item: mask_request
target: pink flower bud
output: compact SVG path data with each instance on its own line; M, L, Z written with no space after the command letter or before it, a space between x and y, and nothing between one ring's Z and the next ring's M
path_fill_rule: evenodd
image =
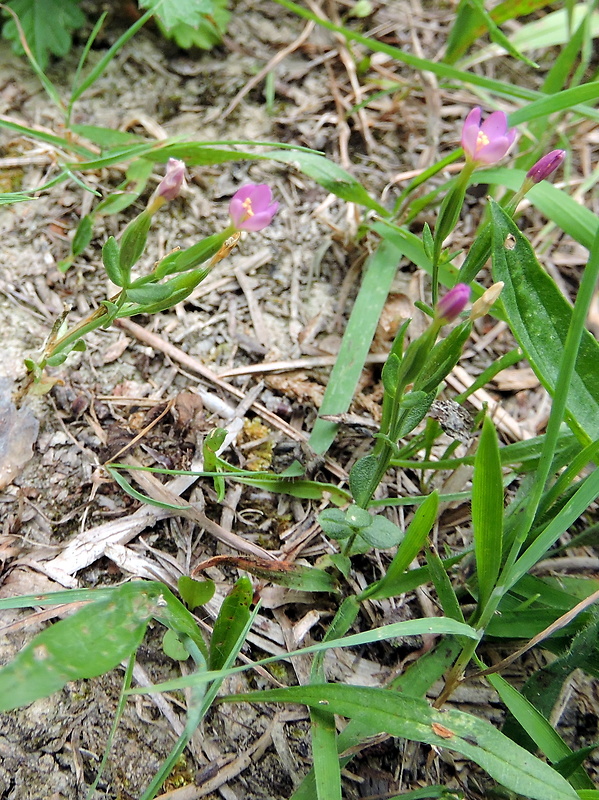
M185 162L170 157L167 164L165 176L160 183L155 194L156 197L161 197L166 201L170 201L176 198L179 194L185 182Z
M279 206L278 202L272 200L272 192L269 186L265 184L249 184L240 188L234 195L230 202L229 211L232 223L236 230L250 231L254 232L262 230L270 224Z
M505 156L515 140L516 134L516 128L508 129L506 113L499 111L494 112L481 124L481 109L477 107L469 113L464 123L462 132L461 143L468 160L482 164L490 165L495 163Z
M438 303L436 307L436 318L444 321L444 323L452 321L457 318L464 309L469 301L470 295L470 289L468 285L461 283L455 285Z
M557 149L548 153L539 159L527 173L526 177L536 184L549 177L561 164L566 154L565 150Z

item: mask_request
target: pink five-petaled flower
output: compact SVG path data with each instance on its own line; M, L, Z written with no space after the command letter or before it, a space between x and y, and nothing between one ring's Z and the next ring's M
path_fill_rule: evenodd
M161 197L166 201L170 201L174 199L179 195L180 191L184 184L185 180L185 164L183 161L171 158L168 161L164 178L161 181L156 191L156 196Z
M463 283L459 283L454 286L438 303L436 307L436 318L444 321L444 323L452 321L457 318L467 305L470 297L470 289L468 285Z
M556 149L548 153L539 159L527 173L526 177L536 184L549 177L560 165L565 158L566 152L560 149Z
M462 128L461 144L468 160L472 162L489 165L497 162L504 157L514 142L516 135L516 128L508 129L507 124L507 118L504 112L498 111L494 112L481 124L481 108L475 107L468 115Z
M272 192L269 186L265 184L247 184L239 189L230 200L229 212L232 223L236 230L256 232L262 230L270 224L279 206L278 202L272 200Z

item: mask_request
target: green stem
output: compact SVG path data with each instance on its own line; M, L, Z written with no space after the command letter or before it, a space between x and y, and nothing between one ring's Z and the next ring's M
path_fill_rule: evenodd
M561 359L552 406L534 482L517 527L513 543L496 585L478 618L477 629L482 635L496 611L503 597L520 575L520 571L513 572L513 568L525 540L534 522L548 477L559 437L560 427L564 417L569 389L588 313L599 277L599 230L594 240L589 261L583 275L574 307ZM466 644L447 677L445 686L436 703L442 705L458 684L465 668L476 650L477 642L473 640Z

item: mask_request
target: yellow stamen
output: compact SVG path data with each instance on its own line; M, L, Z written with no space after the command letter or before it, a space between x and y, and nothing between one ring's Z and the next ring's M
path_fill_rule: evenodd
M246 213L246 219L251 217L255 215L254 214L252 207L252 203L251 198L246 198L242 203L242 205Z
M476 147L476 151L479 151L483 147L489 144L489 139L487 135L480 129L477 136Z

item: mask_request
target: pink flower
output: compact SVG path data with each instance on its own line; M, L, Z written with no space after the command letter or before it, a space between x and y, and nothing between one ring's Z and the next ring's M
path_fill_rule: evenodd
M166 201L170 201L176 198L184 184L185 180L185 162L172 158L170 158L167 164L165 176L161 181L156 191L156 197L161 197Z
M539 159L527 173L526 177L536 184L549 177L561 164L566 154L565 150L557 149L548 153Z
M457 318L464 309L469 301L470 295L470 289L468 285L461 283L455 285L438 303L436 307L436 315L437 319L441 319L445 322L450 322Z
M506 113L499 111L494 112L481 124L481 109L477 107L471 110L464 123L462 132L461 143L468 160L487 165L494 164L504 157L514 142L516 135L516 128L508 129Z
M278 202L272 200L272 192L269 186L265 184L247 184L239 189L234 195L230 202L229 211L232 223L236 230L240 230L256 232L262 230L270 224L279 206Z

